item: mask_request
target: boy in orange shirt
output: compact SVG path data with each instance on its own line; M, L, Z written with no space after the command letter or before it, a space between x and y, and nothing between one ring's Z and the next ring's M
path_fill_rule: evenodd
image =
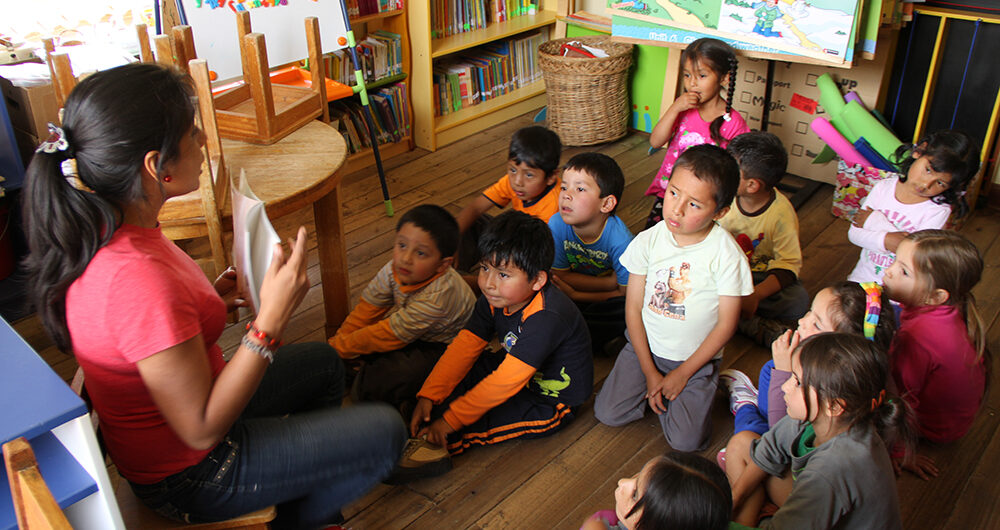
M515 132L510 141L508 156L507 173L462 210L457 217L462 239L457 268L464 273L477 265L479 261L477 242L490 218L484 214L495 206L503 209L510 204L514 210L519 210L546 222L558 211L559 188L558 183L558 169L562 146L558 134L544 127L530 125Z

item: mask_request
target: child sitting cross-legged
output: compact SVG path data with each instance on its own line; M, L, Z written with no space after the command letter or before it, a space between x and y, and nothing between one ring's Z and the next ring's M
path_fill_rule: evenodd
M560 139L556 133L542 126L530 126L517 130L510 140L506 174L485 190L459 213L457 219L462 236L456 268L464 274L478 266L480 258L478 251L478 241L490 218L485 214L494 207L504 208L509 206L546 222L558 211L558 170L562 147Z
M718 223L733 234L749 260L754 282L754 293L742 298L740 330L761 345L768 345L793 322L803 316L809 307L809 295L797 277L802 265L798 220L794 207L787 198L775 188L786 172L788 156L780 139L768 132L749 132L736 137L730 141L727 149L736 159L740 166L741 179L732 208Z
M734 335L739 318L741 297L751 294L753 286L747 260L729 233L715 222L726 214L740 181L737 162L723 148L700 144L685 151L676 162L664 197L663 220L636 236L620 259L630 273L626 296L627 341L595 402L595 416L603 423L616 427L642 418L647 403L658 416L666 439L674 449L688 452L705 448L711 431L710 410L718 383L718 369L724 344Z
M492 444L519 437L534 438L550 435L566 425L592 393L593 367L589 335L583 318L575 304L548 280L553 253L551 234L545 223L522 212L508 211L493 219L480 240L481 262L478 280L482 293L466 326L451 343L418 393L419 398L410 422L412 439L391 480L394 484L450 470L449 452L456 455L473 446ZM484 351L494 337L500 340L501 351Z
M361 299L329 342L343 359L363 359L351 393L355 399L361 401L385 401L408 413L414 407L416 392L447 346L465 324L476 300L471 290L451 265L458 242L458 228L454 217L438 205L420 205L406 212L397 224L392 260L379 271L362 293Z
M792 377L783 384L788 414L758 440L747 431L730 439L725 470L732 486L736 522L761 528L816 529L898 529L902 527L895 478L886 445L895 441L912 442L906 402L886 392L889 375L889 360L875 343L853 334L825 333L806 340L792 353ZM768 497L778 508L773 516L758 523L760 508Z
M625 224L615 213L624 188L624 177L618 164L610 157L601 153L587 152L573 156L563 168L559 207L559 215L552 216L548 223L555 242L555 257L553 265L553 282L579 305L590 330L594 353L601 353L608 342L623 335L625 329L624 308L628 272L618 259L631 241L633 236Z

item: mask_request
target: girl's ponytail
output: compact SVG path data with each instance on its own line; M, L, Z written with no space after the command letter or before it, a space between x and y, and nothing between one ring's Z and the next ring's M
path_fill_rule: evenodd
M910 455L914 454L917 437L917 432L914 426L914 413L906 401L900 397L888 393L883 389L877 398L873 398L872 405L871 418L874 426L879 435L887 446L902 445L905 449L905 454Z
M732 105L734 95L738 66L738 61L734 54L730 52L727 59L728 72L728 87L726 101L725 113L721 116L717 117L710 125L710 134L713 141L719 146L724 148L728 140L722 136L721 131L723 124L731 119Z

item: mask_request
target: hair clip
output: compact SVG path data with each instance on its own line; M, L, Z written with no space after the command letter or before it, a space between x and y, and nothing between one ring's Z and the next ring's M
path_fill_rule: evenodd
M881 310L881 301L882 287L875 282L863 282L859 284L866 294L866 298L865 315L863 325L863 334L866 339L874 341L875 332L877 327Z
M877 397L878 398L872 398L871 407L871 411L874 412L877 408L881 406L885 397L886 392L885 389L881 389Z
M38 153L42 152L51 154L57 151L67 151L69 148L69 143L63 129L51 123L48 123L49 137L38 146L35 152Z
M723 116L724 121L729 122L732 118L730 113L728 112L726 113L724 113Z

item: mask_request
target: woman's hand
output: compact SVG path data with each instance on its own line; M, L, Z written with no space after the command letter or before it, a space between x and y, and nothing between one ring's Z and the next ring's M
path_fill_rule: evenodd
M275 245L271 263L265 275L260 291L260 310L256 319L257 327L277 338L282 336L284 329L294 310L303 299L309 287L309 281L306 272L306 229L300 226L295 241L288 241L292 251L286 261L281 244Z
M251 304L244 298L244 294L237 283L237 272L235 268L231 266L218 276L213 285L215 289L226 305L227 313L235 310L239 307L247 307Z
M787 330L774 341L771 347L774 364L775 369L787 372L791 372L791 355L798 346L800 342L800 336L798 330Z

